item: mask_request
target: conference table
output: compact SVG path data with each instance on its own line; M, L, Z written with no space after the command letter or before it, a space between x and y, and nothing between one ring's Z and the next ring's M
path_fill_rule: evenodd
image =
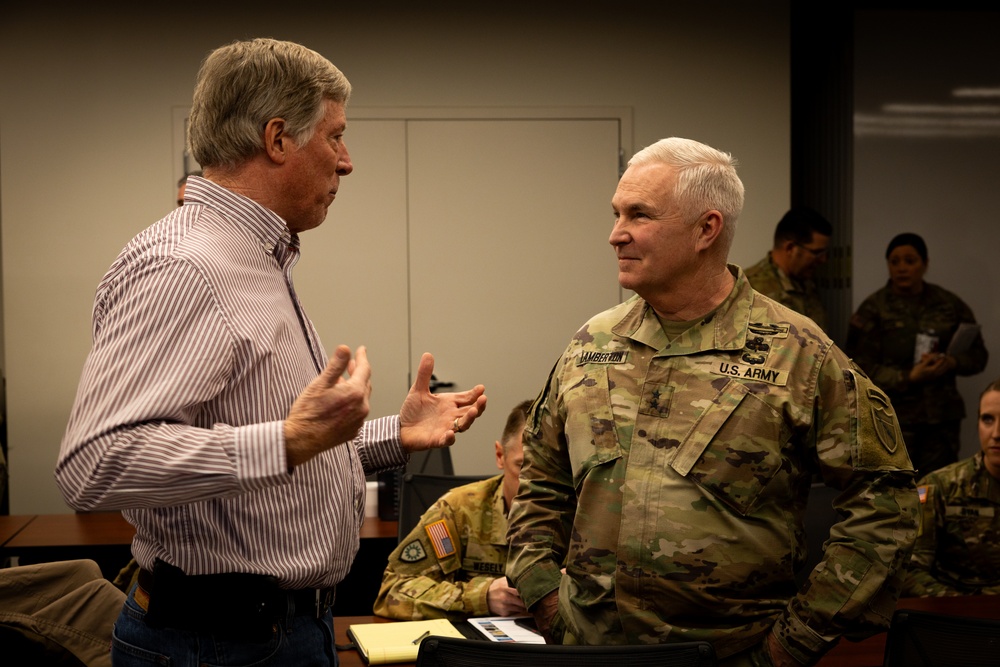
M112 580L131 559L131 543L136 531L118 512L78 513L26 515L0 515L0 566L16 557L19 564L47 562L85 558L93 560L98 564L104 577ZM338 588L334 611L337 615L345 615L370 613L376 597L388 557L397 544L397 522L382 520L377 517L367 517L361 527L359 552L346 579Z
M1000 596L980 595L936 598L905 598L900 600L896 608L926 611L958 616L1000 619ZM859 642L842 640L818 662L818 667L882 667L887 633L883 632ZM348 645L347 627L353 623L394 622L385 618L368 615L360 616L339 616L334 619L335 642L339 645ZM364 661L355 649L346 649L338 652L341 667L366 667ZM413 663L399 663L407 666Z

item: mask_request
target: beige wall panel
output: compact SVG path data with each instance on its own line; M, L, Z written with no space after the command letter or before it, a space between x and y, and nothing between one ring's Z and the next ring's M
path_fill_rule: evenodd
M508 410L521 399L536 397L569 338L589 316L619 302L614 255L607 241L612 221L610 202L617 181L618 122L610 120L470 120L466 121L410 121L408 134L409 158L412 335L413 365L424 350L436 354L438 379L454 382L458 390L485 383L490 403L482 420L451 450L457 474L492 472L492 444L500 435Z

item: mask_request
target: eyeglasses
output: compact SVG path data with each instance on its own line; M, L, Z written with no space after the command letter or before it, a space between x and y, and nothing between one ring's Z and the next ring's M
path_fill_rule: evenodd
M823 256L827 254L829 249L828 247L818 249L809 247L803 244L795 242L795 245L807 251L815 257Z

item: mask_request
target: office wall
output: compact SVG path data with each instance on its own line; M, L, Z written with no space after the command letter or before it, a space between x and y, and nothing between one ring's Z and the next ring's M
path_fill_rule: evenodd
M505 3L498 9L448 9L396 2L240 3L238 12L139 9L114 10L97 2L57 10L48 5L23 5L5 9L0 31L0 223L3 237L4 367L7 376L12 513L67 511L52 479L52 469L90 337L90 310L96 284L124 242L175 205L173 111L188 105L199 62L209 49L237 38L268 36L302 42L322 53L343 69L354 85L353 105L369 107L413 106L476 107L626 106L634 110L632 145L638 148L670 134L698 139L738 156L748 195L732 258L742 265L756 261L769 247L774 223L789 206L788 1L688 3L624 2Z

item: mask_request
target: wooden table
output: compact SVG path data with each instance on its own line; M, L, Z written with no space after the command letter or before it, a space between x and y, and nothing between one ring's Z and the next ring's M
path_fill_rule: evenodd
M90 513L37 515L14 536L2 544L5 550L14 550L87 546L117 546L130 545L136 530L117 512L95 512Z
M35 515L2 515L0 518L0 548L14 537L35 518Z
M937 598L906 598L899 601L896 609L909 609L961 616L1000 619L1000 596L981 595ZM860 642L843 640L818 662L818 667L882 667L886 634L881 633ZM347 628L351 623L393 622L389 619L373 616L349 616L334 618L335 642L340 645L348 645ZM338 651L341 667L365 667L365 663L355 649Z
M34 515L16 518L28 520L18 531L0 544L0 561L17 556L19 564L25 564L85 558L96 561L105 577L112 580L131 558L130 546L136 530L117 512L95 512L91 513ZM1 517L8 520L16 517Z
M93 512L88 513L0 516L0 567L10 558L17 557L20 564L26 564L86 558L96 561L105 577L112 580L131 559L131 543L136 531L118 512ZM396 545L398 525L397 521L383 521L376 517L367 517L360 531L360 547L347 578L339 585L334 611L337 615L370 614L372 609L389 555Z
M135 533L134 527L125 520L119 512L94 512L88 513L31 515L0 515L0 547L11 552L27 549L90 546L115 546L130 545ZM377 518L366 518L360 532L361 539L387 539L396 540L398 523L394 521L383 521Z

